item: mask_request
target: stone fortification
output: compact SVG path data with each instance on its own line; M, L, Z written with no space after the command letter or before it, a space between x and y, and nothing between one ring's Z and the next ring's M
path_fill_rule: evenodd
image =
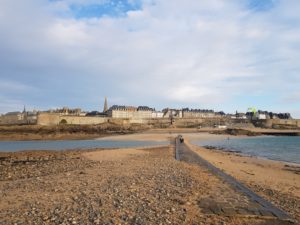
M278 129L276 128L283 129L287 129L300 128L300 119L267 119L265 120L261 120L253 121L253 123L257 126L265 128L273 128Z
M56 113L39 113L37 119L37 124L40 125L55 125L59 124L60 120L60 115Z
M235 124L240 124L247 127L249 124L253 125L249 121L243 120L239 121L226 118L227 117L215 118L173 118L171 123L171 118L147 118L143 117L119 118L93 116L64 115L56 113L38 113L37 120L36 124L45 126L52 125L64 124L85 125L92 125L106 123L111 123L119 125L142 124L150 127L157 128L166 128L171 126L176 127L195 127L193 128L202 127L212 127L216 125L225 125L231 127Z
M226 117L205 117L171 118L165 118L167 117L159 118L151 118L152 111L143 111L141 109L139 116L133 116L128 118L91 116L65 115L57 113L38 113L36 120L32 120L31 122L20 113L2 116L0 118L0 125L11 125L34 124L47 126L50 125L57 125L61 123L79 125L92 125L106 123L112 123L120 125L141 124L149 126L149 127L158 128L176 127L181 128L188 127L192 128L205 127L214 127L220 125L230 127L239 127L241 128L250 127L254 125L258 127L286 129L291 129L300 128L300 120L269 119L263 120L252 121L245 119L234 119ZM133 113L137 113L139 111L132 111ZM144 115L142 113L148 113L150 114ZM123 111L127 113L131 111Z
M74 116L62 115L55 113L40 113L38 116L37 120L37 124L40 125L57 125L61 123L71 124L82 125L90 125L99 124L103 123L108 122L108 118L104 117L98 117L78 116Z

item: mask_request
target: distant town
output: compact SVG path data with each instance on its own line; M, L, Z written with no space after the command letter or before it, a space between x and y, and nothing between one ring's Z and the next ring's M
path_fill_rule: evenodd
M27 111L24 105L23 111L9 112L0 116L0 125L21 125L25 124L40 125L78 124L80 125L85 124L101 124L101 123L118 121L122 120L128 123L146 123L150 120L165 120L170 121L171 125L176 120L189 120L199 122L199 119L220 119L224 119L244 121L276 120L293 120L292 116L288 113L279 113L257 110L254 108L248 108L248 110L244 112L228 113L221 111L216 112L210 109L196 109L184 108L180 109L168 108L158 111L153 108L146 106L142 106L134 107L136 106L114 105L109 108L107 98L105 98L103 108L101 111L96 111L84 112L79 108L71 109L67 107L64 107L60 109L41 111L33 110L35 111Z

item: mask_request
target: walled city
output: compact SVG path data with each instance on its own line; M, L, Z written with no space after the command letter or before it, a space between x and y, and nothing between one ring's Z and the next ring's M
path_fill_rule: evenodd
M105 98L104 106L102 111L83 112L80 108L72 109L65 107L59 109L43 111L26 111L25 106L23 112L9 112L0 116L0 125L43 125L43 126L64 124L85 125L92 125L105 123L128 124L146 124L155 127L165 128L168 127L191 127L195 128L208 127L217 127L221 128L243 126L241 127L256 126L268 128L300 128L300 120L293 119L289 113L276 113L249 108L246 113L237 112L233 114L227 114L222 111L218 112L206 109L194 109L184 108L180 109L166 108L161 111L156 110L147 106L126 106L114 105L108 108L107 99Z

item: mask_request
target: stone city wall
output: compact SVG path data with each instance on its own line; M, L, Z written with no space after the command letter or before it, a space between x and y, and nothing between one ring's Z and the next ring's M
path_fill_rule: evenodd
M104 123L108 121L108 118L104 117L95 117L79 116L75 116L61 115L53 113L40 113L38 116L37 120L37 124L40 125L55 125L59 124L64 120L65 120L67 124L85 125L89 125L98 124Z
M86 125L84 124L92 125L104 123L108 121L108 118L104 117L96 117L78 116L61 116L60 119L62 120L66 120L67 122L67 124Z
M173 125L179 128L195 128L206 127L225 126L231 128L238 128L236 127L242 128L246 128L253 127L253 125L250 120L238 119L233 119L225 117L221 117L219 118L213 117L215 118L185 118L175 119Z
M268 120L255 121L256 125L259 126L267 128L300 128L300 119L284 120L286 119L266 119Z
M168 118L136 119L130 119L126 121L129 123L139 123L149 125L149 127L154 128L167 128L171 126L179 128L192 128L209 127L213 127L219 125L224 125L228 127L235 128L250 128L254 127L250 120L246 120L240 119L241 120L226 118L227 117L223 117L221 118L175 118L172 123L171 125L171 120ZM110 121L113 123L114 119Z
M192 128L205 127L212 127L216 125L225 125L229 127L234 127L238 125L245 127L254 126L247 120L237 120L229 119L225 117L219 118L175 118L171 124L171 118L122 118L100 117L74 116L66 115L61 115L53 113L41 113L38 115L37 124L40 125L56 125L62 123L62 120L68 124L84 125L88 125L99 124L108 122L120 125L139 124L143 124L153 128L166 128L172 126L180 128L188 127Z
M55 125L59 124L60 120L60 116L59 114L51 113L39 113L37 117L37 125L45 125L43 126L51 125Z
M173 119L173 123L171 124L171 120L168 118L122 118L100 117L75 116L65 115L61 115L54 113L39 113L37 120L37 125L56 125L62 122L62 120L66 120L67 124L88 125L99 124L108 122L117 124L121 125L138 124L144 124L154 128L164 128L172 126L170 125L180 128L187 127L193 128L202 127L212 127L216 125L225 125L228 127L253 127L253 124L248 120L244 120L230 119L226 117L216 118L177 118ZM260 120L255 122L256 126L268 128L300 128L300 120L291 120L271 119L266 120ZM15 121L15 117L14 120L6 120L6 123L10 121L11 123L16 124L11 121Z

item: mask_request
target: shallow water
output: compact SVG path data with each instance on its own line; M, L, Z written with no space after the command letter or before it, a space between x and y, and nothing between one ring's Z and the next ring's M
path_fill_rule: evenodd
M292 137L264 136L262 137L241 138L233 139L227 139L215 141L194 141L191 143L201 146L209 145L211 146L225 148L226 150L230 150L239 151L243 154L271 159L281 161L291 162L300 164L300 136Z
M101 140L63 140L61 141L0 141L0 152L13 152L27 150L56 150L79 149L83 149L104 148L122 148L137 147L152 146L165 145L170 144L166 141L123 141Z

